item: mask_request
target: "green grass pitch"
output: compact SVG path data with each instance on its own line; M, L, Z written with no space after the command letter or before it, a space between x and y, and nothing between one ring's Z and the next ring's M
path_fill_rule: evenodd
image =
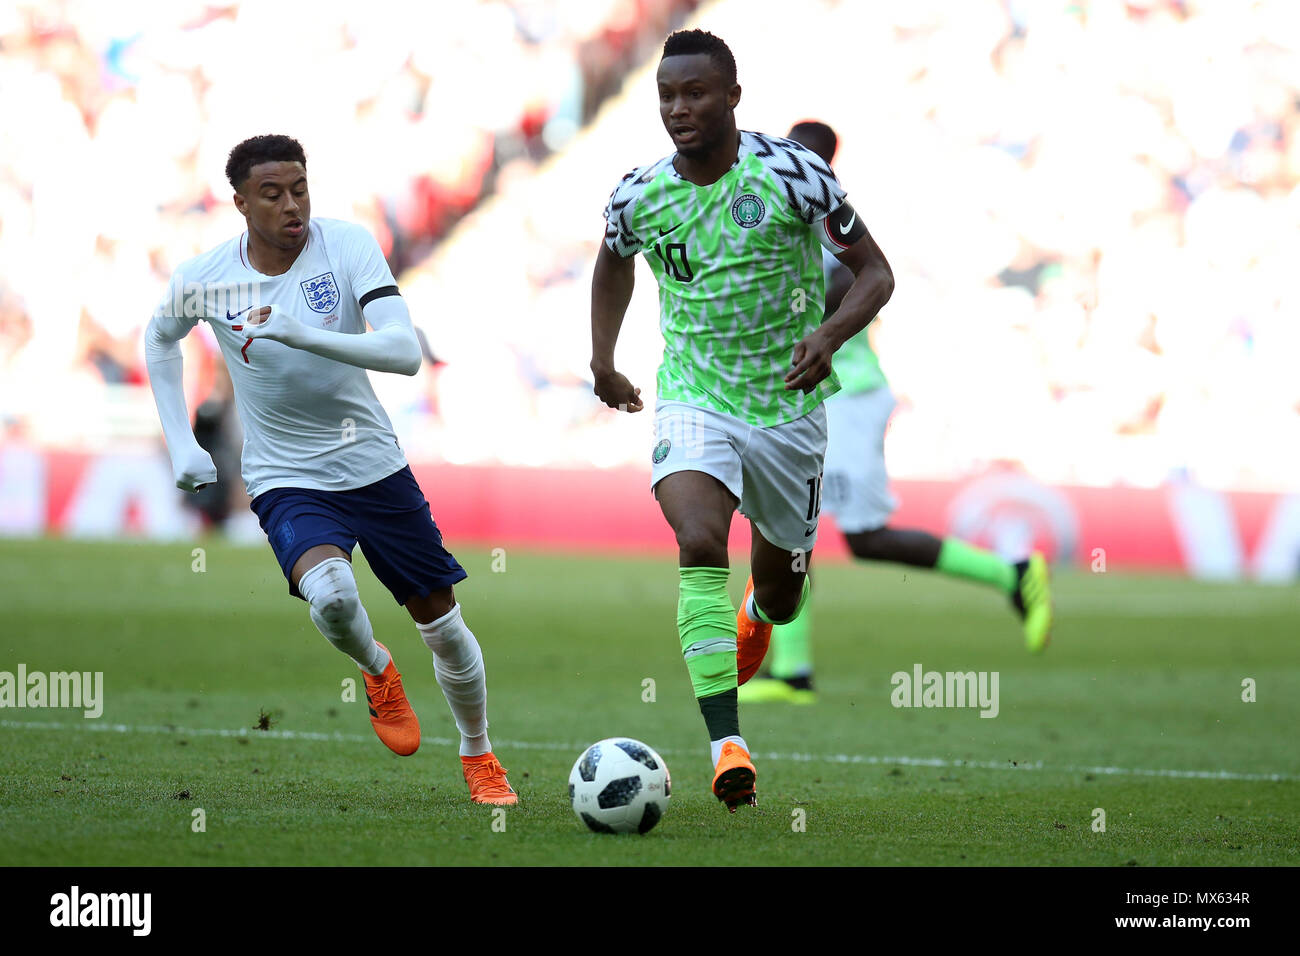
M743 706L741 720L759 769L759 807L729 816L711 796L707 740L678 649L674 561L508 552L501 572L486 551L458 554L472 576L456 590L487 659L493 740L521 802L503 814L469 804L453 741L454 728L417 632L358 557L358 580L378 636L393 650L427 738L417 755L398 759L373 738L363 703L343 701L343 682L359 673L314 630L301 603L290 599L269 550L203 542L205 571L195 571L192 546L0 541L0 671L103 671L105 712L97 720L59 709L0 709L0 863L8 865L527 865L1294 865L1300 862L1300 658L1298 589L1071 572L1055 579L1058 621L1051 648L1036 658L1023 651L1016 620L1003 599L979 587L897 567L827 564L817 569L815 600L818 704ZM586 833L567 804L567 775L583 746L611 734L636 737L661 750L673 773L672 805L657 829L642 838ZM987 720L974 709L893 707L890 676L917 664L926 670L998 672L999 714ZM731 575L736 598L745 578L742 564ZM1242 701L1245 680L1254 681L1256 701ZM267 712L271 730L253 729Z

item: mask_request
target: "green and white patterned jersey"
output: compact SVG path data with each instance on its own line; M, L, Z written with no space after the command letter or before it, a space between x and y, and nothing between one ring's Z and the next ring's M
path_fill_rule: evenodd
M821 247L837 252L847 247L830 234L827 216L843 205L845 194L832 171L817 155L792 141L742 130L736 164L715 183L699 187L678 175L671 155L627 174L612 194L606 209L606 245L623 258L643 252L658 280L664 353L657 379L658 399L684 402L730 414L758 427L781 424L807 415L840 387L834 373L809 393L784 388L795 344L819 326L825 311Z
M870 325L842 344L833 357L833 365L840 382L843 395L852 394L874 390L887 384L887 380L879 363L879 359L871 345L868 334ZM828 287L835 269L847 269L828 251L823 251L823 266Z

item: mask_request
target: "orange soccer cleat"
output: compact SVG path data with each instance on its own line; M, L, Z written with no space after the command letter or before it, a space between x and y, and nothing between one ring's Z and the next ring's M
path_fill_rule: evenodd
M768 649L771 637L773 625L766 623L753 621L747 613L746 609L754 589L752 574L747 580L746 589L737 616L737 659L738 685L744 685L758 673Z
M382 742L398 755L407 756L416 752L421 740L419 722L404 692L400 675L390 654L390 662L381 676L373 676L363 672L366 694L372 726ZM380 647L387 651L386 647L380 643Z
M517 802L517 795L510 786L506 778L506 771L495 757L492 752L479 756L461 757L464 775L469 787L471 802L501 806L514 806Z
M712 787L714 795L725 804L731 813L735 813L738 806L745 804L756 807L756 793L755 786L756 772L749 755L741 746L733 741L723 744L717 765Z

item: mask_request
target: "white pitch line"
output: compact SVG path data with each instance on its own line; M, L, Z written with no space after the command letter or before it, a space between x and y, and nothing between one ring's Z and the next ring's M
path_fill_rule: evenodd
M1098 775L1271 782L1298 782L1300 775L1280 773L1248 773L1224 770L1198 770L1131 768L1107 766L1051 765L1039 761L1027 762L964 760L902 756L765 752L754 752L756 758L778 761L925 767L947 769L967 769L1088 773ZM164 725L126 725L98 721L79 723L0 720L0 729L37 730L74 730L128 734L152 734L359 743L373 743L373 735L276 730L261 731L250 728L193 728ZM521 741L498 739L497 744L507 749L582 752L587 745L579 743ZM423 736L421 742L437 746L459 745L458 739ZM683 753L670 749L662 749L665 754Z

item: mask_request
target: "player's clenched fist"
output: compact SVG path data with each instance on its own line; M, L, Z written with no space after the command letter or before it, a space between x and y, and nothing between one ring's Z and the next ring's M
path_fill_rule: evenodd
M213 483L218 479L215 465L209 453L196 444L190 449L180 452L178 458L173 460L173 470L176 486L187 492L195 492L206 485Z
M269 305L252 310L244 324L244 335L254 339L263 338L281 342L292 347L297 340L297 333L302 327L300 322L294 315L275 305Z
M624 409L632 413L642 410L643 406L639 388L635 388L625 376L613 370L595 373L595 381L594 392L601 401L611 408Z
M832 357L836 348L829 340L823 329L819 327L795 345L792 358L792 369L785 377L785 390L797 389L806 393L811 392L816 385L829 376L832 370Z

